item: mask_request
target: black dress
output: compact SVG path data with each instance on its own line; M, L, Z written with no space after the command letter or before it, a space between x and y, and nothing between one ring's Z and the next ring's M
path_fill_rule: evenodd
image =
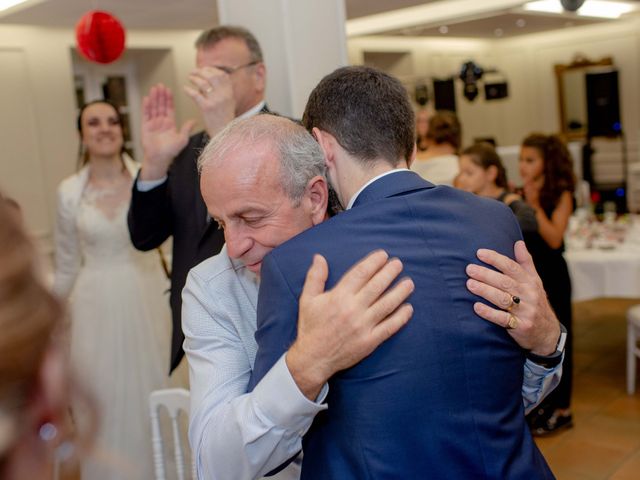
M565 409L570 407L570 402L572 386L573 356L571 282L567 265L563 256L564 243L558 249L551 248L538 232L522 232L527 247L533 258L534 264L541 279L551 305L560 321L567 330L567 338L565 346L565 355L563 363L563 372L561 380L558 386L545 400L544 405L551 412L558 408ZM550 218L552 211L545 211L546 215Z
M542 281L550 303L558 318L567 330L567 340L565 346L565 357L563 363L563 372L561 380L558 386L544 401L544 405L551 414L556 408L569 408L572 388L572 374L573 366L572 351L573 347L572 334L571 282L566 262L563 256L564 244L556 249L551 248L538 232L538 227L534 209L523 200L516 200L506 205L511 208L519 222L527 248L532 256L536 269ZM504 203L509 192L504 192L496 199ZM545 211L546 215L550 218L553 211Z

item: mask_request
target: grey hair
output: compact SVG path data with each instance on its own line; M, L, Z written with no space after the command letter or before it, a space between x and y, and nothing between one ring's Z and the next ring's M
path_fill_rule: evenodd
M198 171L201 176L203 169L209 166L218 167L222 161L238 149L244 149L253 147L259 144L266 144L277 154L280 161L280 182L284 192L297 206L303 197L309 180L317 176L326 177L326 167L323 153L315 139L300 125L286 118L268 114L261 114L247 119L236 119L226 126L220 133L210 140L200 155L198 161Z
M203 31L196 40L195 45L197 49L204 49L212 47L222 40L229 38L235 38L244 41L251 55L251 61L256 62L263 62L263 56L261 48L255 36L248 30L242 27L226 25L216 27Z

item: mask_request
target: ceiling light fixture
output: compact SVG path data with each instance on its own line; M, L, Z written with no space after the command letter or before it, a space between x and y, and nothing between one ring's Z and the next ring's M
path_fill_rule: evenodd
M533 11L548 13L557 13L559 14L565 12L559 0L539 0L526 3L523 8L526 10Z
M26 2L28 0L0 0L0 11L3 11L13 7L22 3Z
M32 7L37 4L41 3L48 0L0 0L0 16L3 16L14 13L17 11Z
M609 18L614 19L619 17L636 9L634 5L624 2L597 0L586 0L584 4L576 11L577 15L586 17ZM566 12L559 0L536 0L525 4L523 8L528 11L532 11L561 14Z
M583 16L605 18L618 18L621 16L634 10L636 7L628 3L597 0L587 0L581 8L577 11L578 15Z

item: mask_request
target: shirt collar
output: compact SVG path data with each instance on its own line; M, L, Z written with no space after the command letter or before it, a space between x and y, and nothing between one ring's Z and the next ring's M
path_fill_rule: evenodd
M237 117L239 119L244 119L249 118L257 114L264 108L266 103L263 99L262 101L257 104Z
M405 171L410 171L406 168L401 168L399 169L394 169L383 173L375 177L370 180L359 189L352 197L347 206L345 210L351 209L360 194L370 185L374 182L383 177L395 173Z

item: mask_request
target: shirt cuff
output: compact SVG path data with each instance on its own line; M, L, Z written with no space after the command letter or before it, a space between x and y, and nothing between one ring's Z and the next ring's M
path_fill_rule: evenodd
M254 396L257 408L265 416L274 424L283 428L297 430L303 435L311 424L313 419L317 413L328 408L327 404L323 403L328 393L328 384L324 384L315 402L308 399L304 396L296 384L286 365L284 354L257 385L254 390Z
M145 192L149 191L158 186L162 184L166 181L168 177L166 175L162 178L157 180L141 180L138 178L136 182L136 186L137 190L141 192Z
M555 367L548 368L537 363L527 358L525 364L525 370L529 370L525 374L527 378L531 378L536 374L542 376L542 377L553 372L559 370L558 366L553 366Z

